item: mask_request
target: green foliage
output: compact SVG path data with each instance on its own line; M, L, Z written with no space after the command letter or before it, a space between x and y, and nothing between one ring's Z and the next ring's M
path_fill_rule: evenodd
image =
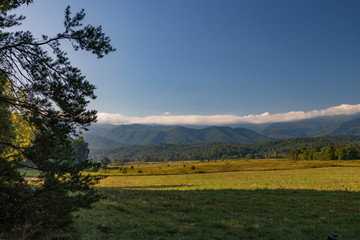
M75 155L73 142L69 136L73 135L77 136L79 130L83 132L96 118L96 111L90 111L86 109L90 99L95 99L94 91L95 87L88 82L78 69L71 65L66 53L61 48L62 40L70 41L75 50L82 49L92 52L99 58L114 50L110 44L109 38L102 33L101 27L81 26L85 15L83 10L72 16L69 6L65 12L64 31L52 37L44 35L40 38L34 37L29 31L6 32L9 28L20 24L25 18L21 16L9 15L9 10L15 8L24 3L33 1L2 1L0 7L3 14L0 17L0 206L0 239L41 239L56 235L60 231L65 229L73 222L72 213L80 208L90 207L93 202L99 200L100 196L91 186L100 178L81 173L86 169L96 168L98 165L87 160L87 145L80 137L75 140ZM20 172L20 168L29 168L35 170L38 175L35 182L29 181ZM26 135L22 129L26 129Z
M351 144L347 144L346 146L337 145L337 146L330 145L322 148L317 147L315 148L307 148L292 150L288 153L288 159L295 160L349 160L360 159L360 148L355 146Z
M11 113L9 109L9 104L3 101L0 101L0 127L1 125L0 132L0 140L2 143L6 143L10 141L15 137L14 131L11 120ZM6 92L7 86L6 87L7 84L5 75L0 73L0 99L6 98L8 97ZM4 155L9 148L8 144L0 144L0 156Z
M0 3L0 12L1 14L5 14L10 10L16 8L22 4L28 4L33 2L33 0L1 0Z
M89 151L88 147L88 143L84 141L84 138L80 136L81 137L78 137L73 140L74 154L75 159L80 163L85 161L88 160Z
M286 158L290 151L298 149L319 147L320 148L332 145L346 146L350 142L354 142L353 146L357 147L360 140L360 136L336 136L332 137L300 138L270 141L253 144L223 143L182 144L163 144L149 145L129 146L119 147L112 149L94 150L93 148L90 152L91 158L98 162L105 157L112 158L113 165L118 165L122 162L126 161L161 162L165 162L169 160L173 161L196 160L203 160L211 161L215 160L232 159L284 158Z

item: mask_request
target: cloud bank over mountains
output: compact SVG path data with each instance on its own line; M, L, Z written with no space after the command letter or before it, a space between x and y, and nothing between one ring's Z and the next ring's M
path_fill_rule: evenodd
M164 113L164 115L158 115L142 117L135 117L125 116L121 114L102 113L98 113L98 123L125 124L149 124L172 125L228 125L242 123L252 123L256 124L274 122L284 122L300 120L326 116L345 115L350 115L360 113L360 104L355 105L341 104L343 105L336 106L321 110L314 110L306 112L302 111L293 111L285 113L279 113L271 114L267 112L257 115L238 116L234 115L185 115L171 116L169 112Z

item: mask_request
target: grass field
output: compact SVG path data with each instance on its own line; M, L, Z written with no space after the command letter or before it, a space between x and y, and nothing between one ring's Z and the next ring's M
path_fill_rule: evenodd
M323 161L290 161L286 159L261 159L257 160L230 160L210 162L191 161L179 162L156 163L152 162L148 163L128 163L121 166L110 166L106 169L100 169L100 171L94 174L108 176L115 176L134 175L138 176L147 175L164 175L185 174L204 173L225 172L229 172L249 170L264 171L275 170L298 169L318 168L329 167L360 167L360 161L343 161L339 160Z
M222 172L195 174L128 176L110 176L102 180L98 186L99 190L106 198L95 204L93 209L79 211L73 236L83 239L243 239L300 239L326 239L328 233L337 233L343 240L360 239L360 174L359 161L345 162L349 166L320 167L320 163L316 166L300 167L292 162L283 161L283 165L291 165L293 169L281 170L272 170L274 165L256 171L260 162L247 163L248 167L234 172ZM201 168L195 163L189 163L196 168ZM284 169L279 162L279 168ZM154 163L153 168L159 168ZM333 164L338 164L336 160Z

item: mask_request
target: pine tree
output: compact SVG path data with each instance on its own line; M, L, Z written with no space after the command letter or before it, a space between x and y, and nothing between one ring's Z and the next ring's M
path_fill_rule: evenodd
M86 80L79 69L72 66L65 51L61 48L62 41L70 41L75 50L80 49L90 51L99 58L115 50L110 44L110 40L102 31L101 27L83 26L82 22L85 16L84 10L72 15L69 6L65 11L64 31L51 37L45 35L39 40L28 31L6 31L12 27L21 24L25 17L8 14L10 10L32 0L15 0L11 1L1 1L0 8L1 13L0 18L0 239L6 238L23 239L42 239L54 234L70 225L73 219L72 213L80 208L89 207L101 197L91 186L99 179L81 172L96 165L88 160L78 162L74 157L74 152L70 135L77 135L96 120L96 111L86 109L90 99L95 99L94 91L95 87ZM21 173L21 169L31 169L38 173L35 184L25 178ZM19 136L17 129L25 127L29 137Z

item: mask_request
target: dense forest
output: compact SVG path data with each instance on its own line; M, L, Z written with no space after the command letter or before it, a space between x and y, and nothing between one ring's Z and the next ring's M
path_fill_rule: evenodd
M118 164L122 162L137 161L149 162L150 161L172 161L195 160L200 160L209 161L223 159L247 159L270 158L284 158L289 157L293 159L340 159L338 158L349 159L358 158L358 154L360 146L360 136L355 136L343 135L341 136L306 138L296 138L283 140L279 140L250 144L228 143L212 143L190 144L164 144L146 145L124 146L112 149L94 150L90 150L90 157L95 161L101 161L105 159L113 164ZM315 151L325 154L321 156L318 153L315 158L310 153ZM328 156L333 150L327 150L331 145L334 150L334 155ZM307 151L310 154L305 154Z
M352 160L360 158L360 149L358 143L356 147L352 144L348 144L347 146L338 145L334 146L335 145L330 145L326 147L321 148L317 147L311 148L307 148L292 150L288 153L288 159L295 160Z

